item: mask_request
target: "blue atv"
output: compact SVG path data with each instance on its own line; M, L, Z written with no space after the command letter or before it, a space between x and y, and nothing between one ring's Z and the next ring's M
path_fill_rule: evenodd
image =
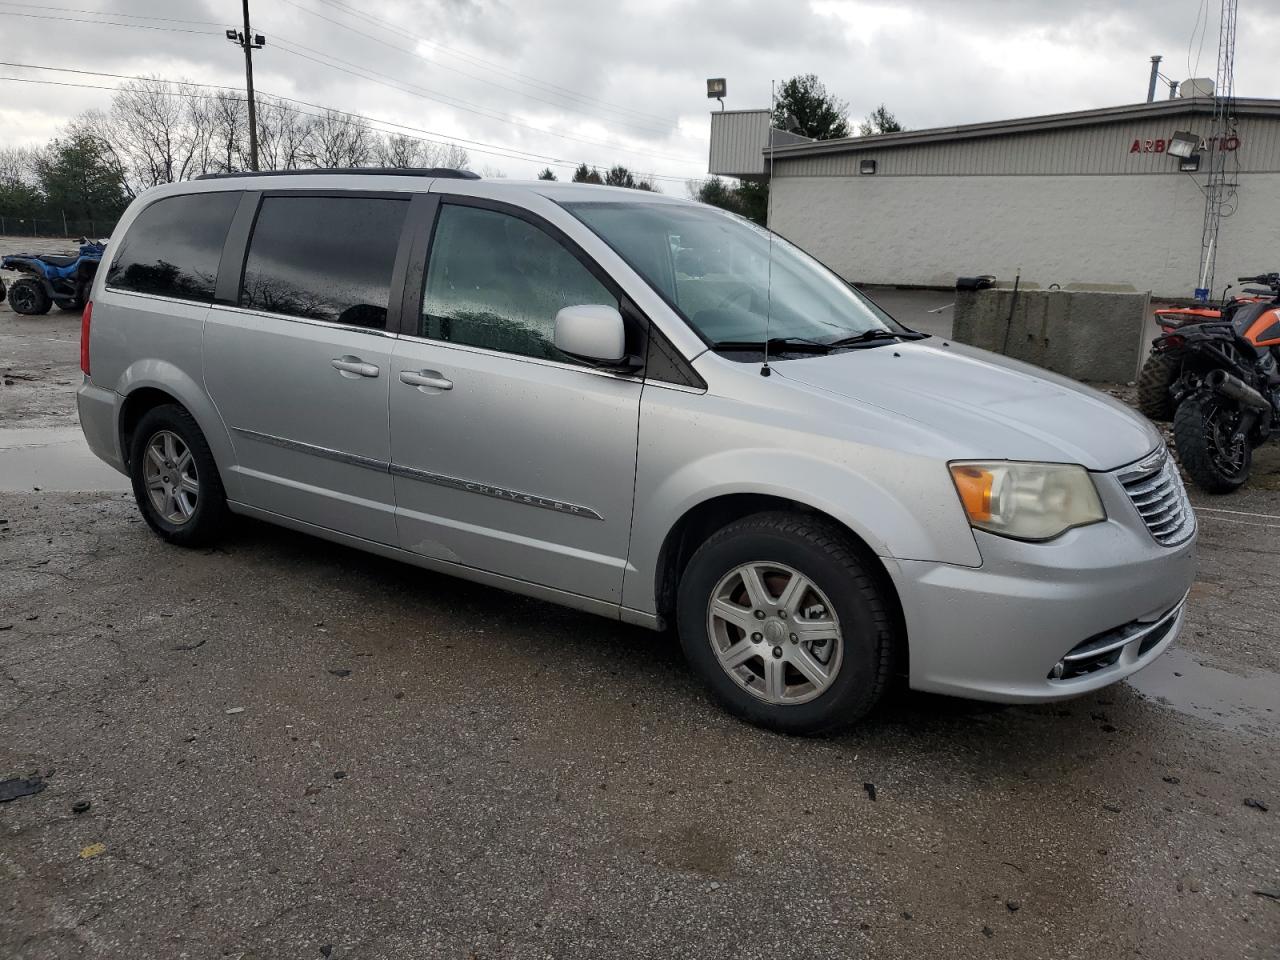
M43 254L13 254L0 258L0 269L10 270L27 275L9 285L7 296L9 305L16 313L28 315L44 315L55 305L63 311L81 311L88 299L89 290L103 255L106 243L81 238L78 255L66 256Z

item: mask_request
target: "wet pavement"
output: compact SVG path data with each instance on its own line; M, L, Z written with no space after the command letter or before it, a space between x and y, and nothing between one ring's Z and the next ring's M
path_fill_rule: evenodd
M850 732L818 740L777 737L735 722L709 702L683 662L675 639L439 576L254 522L238 521L218 547L191 552L169 547L150 534L126 492L65 490L82 484L69 389L50 385L78 377L74 318L48 317L41 326L0 311L0 371L35 376L0 393L0 600L0 779L38 777L43 789L0 805L0 958L595 958L605 955L663 958L1242 958L1280 957L1280 635L1280 457L1266 451L1256 486L1229 498L1198 498L1202 561L1180 644L1133 680L1069 703L1009 708L895 691L879 714Z
M55 428L0 428L0 492L35 491L124 491L130 489L129 479L106 465L90 451L79 426Z

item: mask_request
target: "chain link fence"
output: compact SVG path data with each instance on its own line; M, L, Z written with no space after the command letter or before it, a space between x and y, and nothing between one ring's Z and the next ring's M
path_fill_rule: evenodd
M31 217L0 215L0 236L20 237L25 236L31 237L76 239L82 237L93 239L109 237L114 228L118 218L100 219L74 219L61 215L53 217L46 216Z

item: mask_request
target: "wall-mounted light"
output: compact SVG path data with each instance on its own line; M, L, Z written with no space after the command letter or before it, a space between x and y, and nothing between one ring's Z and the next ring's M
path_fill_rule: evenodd
M1179 172L1193 173L1198 171L1200 167L1200 154L1197 153L1187 157L1179 159Z
M707 94L707 99L716 99L720 102L721 110L724 108L723 100L727 93L727 83L725 78L710 78L706 80Z
M859 170L860 174L869 175L875 174L877 170L877 161L874 159L861 159Z
M1167 153L1180 159L1189 158L1196 153L1200 142L1199 137L1192 133L1183 131L1175 131L1166 148Z

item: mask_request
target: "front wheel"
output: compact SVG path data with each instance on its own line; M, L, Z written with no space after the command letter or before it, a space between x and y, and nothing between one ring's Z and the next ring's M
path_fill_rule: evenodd
M180 546L199 546L214 540L224 527L228 513L225 495L213 456L201 431L189 413L179 405L161 405L145 413L134 430L130 452L130 472L135 499L147 524L165 540Z
M13 283L10 287L8 293L8 301L11 308L17 313L25 315L42 315L49 312L52 302L43 286L37 280L24 278Z
M827 521L801 514L761 513L736 522L713 534L692 556L679 584L677 618L681 642L687 659L723 706L741 719L784 733L811 734L850 724L867 714L881 698L891 673L896 641L887 601L866 563L844 532Z
M1251 469L1252 446L1247 437L1236 437L1241 412L1237 406L1213 393L1202 392L1185 400L1177 409L1174 419L1175 446L1182 464L1195 484L1208 493L1223 494L1235 491L1247 481Z

